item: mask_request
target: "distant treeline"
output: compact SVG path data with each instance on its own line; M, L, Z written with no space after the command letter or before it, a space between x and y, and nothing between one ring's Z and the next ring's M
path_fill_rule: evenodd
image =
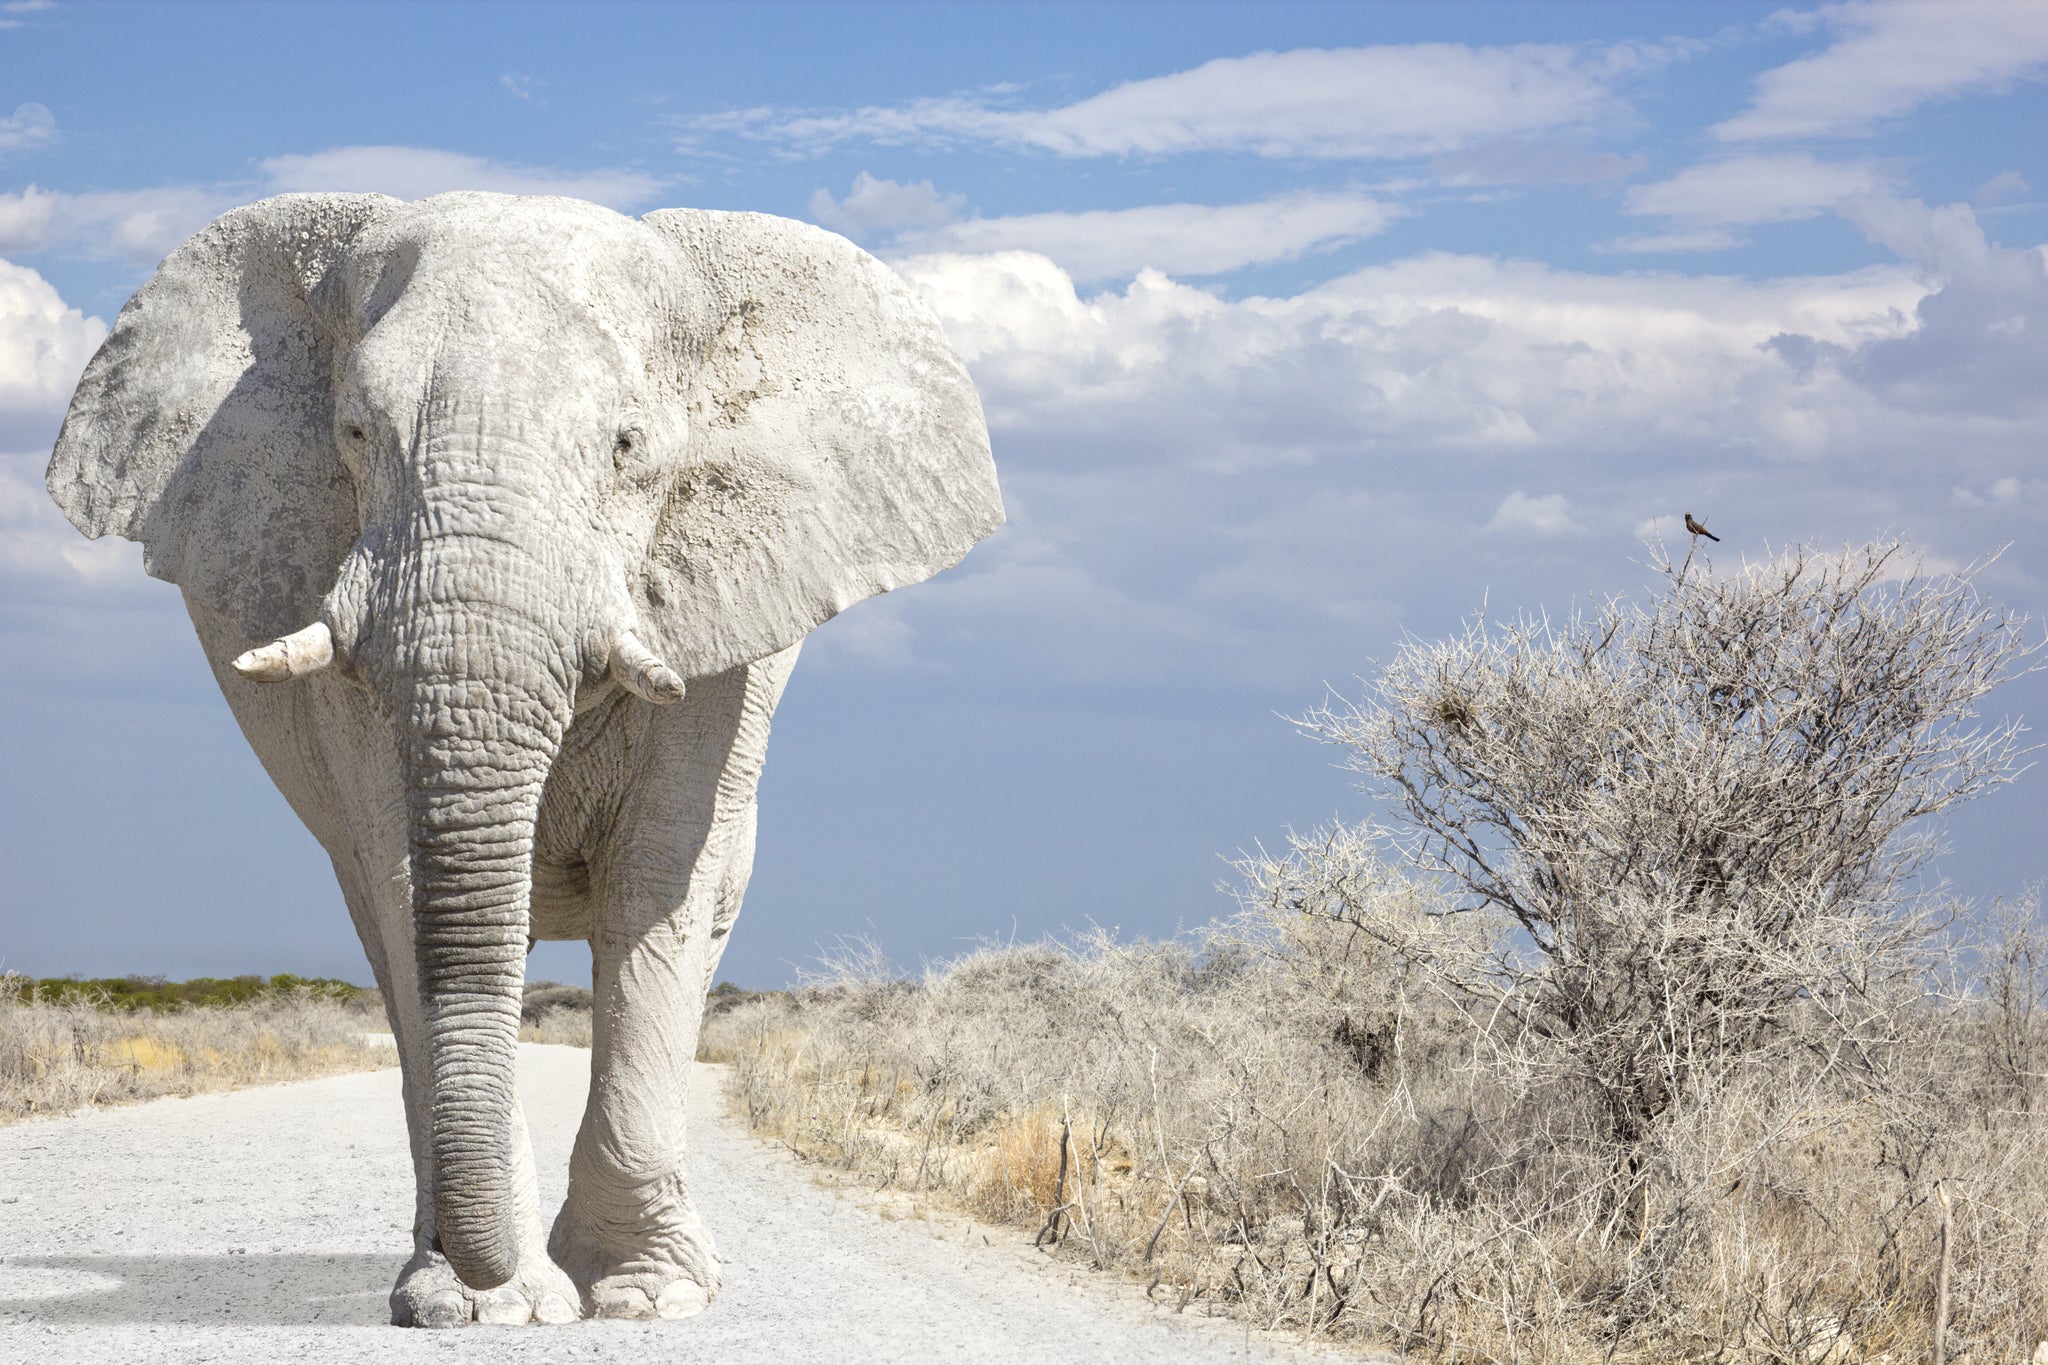
M11 974L0 977L0 994L23 1003L82 1003L109 1010L162 1012L188 1007L229 1007L275 998L306 994L347 1004L375 1005L377 993L338 979L302 977L285 972L273 976L245 975L224 979L203 977L177 983L160 976L132 975L126 977L85 979L74 977L37 979Z
M229 978L199 977L182 983L147 975L85 979L76 977L38 979L7 972L0 975L0 998L23 1003L81 1003L113 1011L165 1011L188 1007L226 1007L303 993L365 1008L378 1005L377 992L340 980L281 973L273 976L245 975ZM522 1011L525 1024L536 1024L546 1010L557 1008L588 1012L593 1001L590 990L538 979L525 985ZM715 1015L737 1005L781 993L744 991L729 981L722 981L708 994L708 1012Z

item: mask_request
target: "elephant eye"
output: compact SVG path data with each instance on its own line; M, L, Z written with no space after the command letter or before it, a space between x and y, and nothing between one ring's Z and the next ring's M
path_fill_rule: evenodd
M629 431L619 433L615 441L614 449L615 454L623 456L632 453L635 445L634 435Z
M352 440L357 441L361 441L365 439L365 433L363 428L358 425L349 425L346 430L347 436Z

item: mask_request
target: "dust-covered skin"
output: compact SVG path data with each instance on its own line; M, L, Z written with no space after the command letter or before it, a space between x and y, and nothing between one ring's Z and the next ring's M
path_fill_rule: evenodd
M683 1176L685 1094L703 1001L753 866L757 790L773 711L806 632L848 605L946 569L1003 520L979 399L931 312L883 265L833 233L765 215L662 210L637 220L575 200L460 193L409 204L375 195L284 195L227 214L175 251L127 306L79 382L47 474L51 495L82 532L140 540L150 573L178 585L223 693L265 770L327 852L384 998L401 1059L416 1192L411 1256L389 1296L392 1321L421 1326L693 1315L720 1291L720 1259ZM593 1080L561 1213L547 1237L512 1073L525 954L535 939L587 940L594 956Z
M715 1071L701 1066L691 1092L691 1172L700 1213L720 1228L725 1265L721 1300L678 1338L663 1323L589 1320L545 1332L484 1329L428 1336L386 1327L385 1294L402 1258L389 1249L411 1222L398 1076L376 1072L31 1121L0 1130L1 1362L275 1362L281 1360L504 1362L703 1360L770 1363L1018 1360L1136 1365L1314 1358L1226 1324L1147 1307L1141 1297L1113 1303L1072 1283L1088 1273L1051 1262L1016 1232L965 1229L958 1221L890 1222L813 1184L789 1154L747 1135L723 1114ZM519 1079L544 1198L560 1200L588 1073L588 1052L521 1044Z

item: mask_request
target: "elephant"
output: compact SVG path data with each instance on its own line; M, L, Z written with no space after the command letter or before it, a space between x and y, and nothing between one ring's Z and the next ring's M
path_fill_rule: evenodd
M372 967L398 1048L416 1184L413 1252L390 1295L394 1323L416 1325L689 1315L719 1292L721 1263L684 1180L684 1095L705 996L750 875L768 725L805 634L852 603L948 569L1004 517L979 396L930 309L884 264L824 229L764 214L665 209L635 219L576 199L463 192L407 202L375 194L284 194L226 213L174 251L124 308L76 387L47 472L48 491L80 532L141 541L147 572L178 587L222 693L268 775L327 854ZM591 1082L562 1208L545 1233L514 1073L526 955L535 940L587 940L595 995Z

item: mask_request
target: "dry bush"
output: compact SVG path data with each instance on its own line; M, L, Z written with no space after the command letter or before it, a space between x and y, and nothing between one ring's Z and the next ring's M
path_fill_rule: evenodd
M364 1036L383 1021L363 1007L310 991L270 996L231 1007L191 1007L166 1011L122 1011L75 999L57 1003L31 1002L6 979L0 979L0 1122L69 1111L84 1105L122 1103L396 1065L395 1051Z
M2016 621L1977 600L1967 578L1922 580L1884 546L1830 560L1799 554L1725 578L1666 564L1666 590L1647 611L1617 604L1560 628L1527 623L1403 651L1364 704L1313 714L1308 728L1353 750L1397 829L1334 827L1244 862L1240 915L1200 939L1157 944L1088 941L985 950L903 982L864 944L836 979L736 1008L706 1024L705 1053L733 1064L732 1097L753 1125L879 1184L933 1192L1029 1229L1048 1249L1146 1279L1156 1299L1231 1312L1261 1325L1376 1342L1446 1360L1901 1362L1928 1358L1939 1291L1937 1188L1952 1200L1954 1258L1947 1288L1948 1360L2024 1360L2048 1328L2048 1141L2039 1118L2048 1054L2048 939L2035 901L1975 920L1916 891L1928 816L2010 778L2018 729L1971 722L1983 693L2027 662Z
M2019 722L1977 723L1980 699L2030 661L2019 619L1978 597L1969 574L1921 577L1902 547L1888 543L1829 557L1798 550L1726 575L1660 561L1661 588L1646 607L1618 600L1566 621L1476 622L1450 641L1404 644L1361 700L1315 709L1299 723L1311 736L1342 748L1389 823L1295 839L1290 856L1241 864L1256 896L1358 924L1429 975L1453 1002L1511 1026L1532 1060L1598 1097L1621 1162L1673 1103L1765 1049L1809 1043L1814 1026L1834 1027L1853 1049L1889 984L1915 978L1941 907L1913 894L1913 877L1936 848L1927 818L2011 780L2021 756ZM1444 888L1433 912L1362 916L1350 888L1383 877L1382 857L1416 867Z

